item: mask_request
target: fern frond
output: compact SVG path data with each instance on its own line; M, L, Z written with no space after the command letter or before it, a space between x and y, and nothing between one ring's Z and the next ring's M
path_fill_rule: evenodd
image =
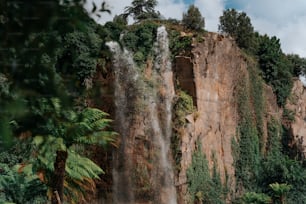
M80 155L73 151L69 149L68 151L68 155L66 169L68 176L74 179L82 180L85 178L99 178L99 174L105 173L104 172L101 168L88 158L80 156Z
M69 203L88 203L89 195L91 195L95 192L96 186L96 185L93 179L85 178L87 179L80 180L69 178L67 178L64 184L65 188L65 196L67 201L69 201Z
M116 139L117 133L110 131L103 131L99 132L96 132L92 134L87 136L83 136L75 139L76 142L82 144L92 145L94 144L103 146L104 145L111 144L115 145L116 143Z
M86 195L94 192L95 188L95 183L93 179L99 179L99 174L103 174L104 172L99 166L89 159L78 154L69 148L68 152L68 156L66 166L66 171L67 175L65 181L65 190L66 198L69 199L69 203L77 203L84 202L88 199Z
M96 108L87 108L83 110L80 116L81 116L81 121L84 121L90 123L101 119L109 116L109 114L102 111Z
M73 141L78 143L89 144L95 144L104 145L110 143L115 143L115 139L116 133L110 131L106 131L106 127L107 129L112 121L113 120L106 118L108 114L98 109L92 108L87 108L81 112L79 120L72 124L67 131L67 134L70 139L71 137Z

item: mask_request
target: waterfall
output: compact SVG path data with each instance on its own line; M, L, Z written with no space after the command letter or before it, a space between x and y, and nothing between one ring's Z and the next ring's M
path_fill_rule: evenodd
M114 42L108 42L107 44L113 54L113 66L115 78L114 84L115 92L116 118L115 116L116 130L121 135L121 141L119 149L114 153L113 190L114 198L113 202L118 204L146 203L151 202L165 204L177 204L176 191L174 184L174 175L171 160L170 140L172 133L172 102L174 95L173 75L172 71L168 37L165 27L164 26L157 28L157 39L154 45L154 53L153 65L150 69L150 76L146 78L143 70L138 67L133 61L132 53L125 49L121 49L118 43ZM151 188L144 192L151 195L145 198L140 196L144 193L139 193L140 185L142 189ZM142 180L146 179L149 186L142 187L137 180ZM146 151L136 151L140 146L148 146ZM151 162L151 164L146 167L145 165Z
M115 114L116 128L122 137L120 142L121 142L119 150L114 156L113 181L113 190L114 198L113 202L117 204L134 204L134 197L133 192L129 189L133 189L130 173L130 167L132 166L131 155L128 155L128 147L131 146L131 142L128 137L129 129L131 122L128 114L129 108L129 101L130 95L137 83L139 76L135 67L136 67L133 60L132 54L125 49L123 51L120 46L117 42L108 42L107 45L110 49L113 54L113 64L115 79L114 83L115 87L115 94L114 92L116 110Z
M158 130L159 129L164 132L156 134L156 139L160 146L160 170L164 177L164 184L161 190L161 199L162 203L175 204L176 202L176 190L174 184L174 176L171 162L169 160L170 144L172 132L172 104L173 98L175 94L173 83L173 75L170 57L169 44L168 36L166 30L164 26L158 28L157 33L157 41L155 45L155 49L156 57L154 65L155 70L158 75L159 73L160 81L159 89L164 90L159 95L155 97L154 101L159 103L151 106L153 116L152 121L154 129ZM162 114L158 121L157 115L158 111L157 107L160 106L161 112ZM158 122L157 121L161 122L158 124L154 124ZM156 125L161 125L157 128Z

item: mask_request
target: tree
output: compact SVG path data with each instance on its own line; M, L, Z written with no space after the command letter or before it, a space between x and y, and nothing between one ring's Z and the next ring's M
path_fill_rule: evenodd
M276 36L270 37L265 35L263 36L258 36L259 46L256 55L258 56L259 62L260 67L263 72L263 77L267 84L272 86L273 90L277 97L277 101L280 106L284 105L288 96L290 95L293 84L292 78L293 66L287 58L283 53L281 47L280 41Z
M79 113L69 112L64 113L69 116L64 118L61 114L54 120L58 120L58 126L53 128L53 135L43 136L36 136L34 139L34 143L37 149L38 156L34 163L38 161L40 162L35 164L37 170L47 172L51 175L43 175L53 179L44 179L49 180L48 185L52 190L53 192L57 192L59 198L63 202L64 184L66 176L66 171L73 177L82 180L85 178L98 178L97 173L94 174L94 172L102 173L103 171L99 171L100 168L95 165L87 158L81 157L77 155L73 148L76 144L81 145L107 145L107 144L115 141L115 133L107 130L111 120L106 118L107 114L98 109L91 108L87 108ZM78 163L69 162L76 166L67 166L67 161L77 157ZM82 165L81 161L86 162L85 168L81 171L77 171L77 165ZM58 204L58 199L55 193L52 193L52 204Z
M195 30L199 30L203 29L205 25L205 21L201 14L201 13L197 7L193 5L190 5L188 9L187 13L183 13L183 17L182 22L185 27L189 29Z
M306 58L303 58L296 54L291 54L287 55L288 60L290 61L293 67L293 72L294 76L298 76L302 74L303 76L306 72Z
M157 6L157 0L135 0L132 2L132 6L129 6L125 7L125 13L123 14L126 19L128 16L132 16L135 21L140 21L146 19L152 19L159 18L160 14L153 9Z
M254 41L254 29L251 23L251 19L247 16L245 12L238 12L234 9L228 9L224 11L223 10L223 15L219 17L220 22L219 26L219 30L220 32L228 34L234 38L240 48L243 48L249 50L253 47Z
M53 174L56 178L57 183L48 182L62 197L63 178L67 179L66 164L73 155L70 149L77 143L97 143L109 141L99 133L103 133L102 126L98 127L98 120L105 125L109 123L105 114L103 118L95 117L95 114L91 115L89 109L83 109L88 106L75 101L82 97L87 96L86 83L93 76L100 65L103 40L97 33L98 26L89 16L83 5L86 0L78 0L68 1L54 0L50 1L30 0L25 3L21 1L0 0L0 46L1 50L0 55L0 132L0 148L9 139L15 136L25 135L29 137L37 135L43 135L43 141L48 140L53 136L60 145L52 154L58 156L52 160L48 157L35 157L37 152L43 149L38 148L30 157L34 157L39 161L52 163ZM100 10L94 5L93 13L108 11L103 2ZM89 165L88 158L73 157L85 161ZM88 172L93 169L84 165L82 173L86 166ZM23 158L21 162L27 162L30 158ZM24 114L20 114L20 109L26 110ZM103 114L96 110L97 115ZM75 168L78 163L74 162ZM89 114L86 119L84 115ZM81 189L85 186L79 185ZM82 127L83 131L78 129ZM78 135L80 132L83 136Z
M285 183L280 184L276 182L277 183L274 183L269 185L273 192L274 196L274 197L279 199L279 203L281 204L285 204L285 202L286 194L291 190L292 186Z

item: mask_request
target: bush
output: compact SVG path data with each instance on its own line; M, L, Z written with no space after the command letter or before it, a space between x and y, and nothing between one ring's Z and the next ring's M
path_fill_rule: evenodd
M192 97L183 91L178 91L177 95L177 99L174 105L174 109L175 121L177 121L177 124L181 125L185 125L185 117L189 114L193 113L194 111L193 101Z
M271 203L271 199L268 195L261 193L252 192L248 192L244 194L242 198L242 203L245 204L267 204Z
M169 47L171 51L171 55L173 59L177 56L179 55L183 55L188 56L191 51L192 37L190 36L181 36L180 32L179 32L175 30L170 30L169 33L170 44Z
M135 25L130 28L129 32L125 33L122 40L124 46L129 50L135 53L134 55L134 59L137 63L139 66L142 62L143 64L148 57L148 56L152 54L152 52L157 33L157 29L158 25L149 21L139 24Z

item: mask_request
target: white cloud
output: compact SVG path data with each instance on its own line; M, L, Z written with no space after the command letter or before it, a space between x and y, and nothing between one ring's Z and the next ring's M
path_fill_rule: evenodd
M168 18L174 18L180 20L182 19L183 12L186 10L186 6L182 0L177 1L171 0L160 0L156 8L156 10L160 12L163 17Z
M254 27L258 31L263 34L274 35L280 38L283 50L287 53L295 53L301 56L306 57L306 25L305 27L306 17L305 13L306 7L306 0L294 0L296 1L288 0L251 0L247 1L243 0L237 0L242 10L246 12L251 19Z
M211 31L216 31L218 30L219 18L221 16L225 6L224 5L224 0L195 0L195 6L197 6L200 10L202 14L205 18L205 29Z
M186 9L187 5L184 4L183 0L159 0L157 5L156 10L160 12L162 16L166 18L170 18L181 19L183 13ZM124 8L131 5L132 0L106 0L108 7L111 11L111 14L103 13L102 12L101 18L97 19L99 18L94 17L99 23L103 24L108 21L111 21L115 15L124 13ZM89 0L91 1L87 1L85 8L86 8L91 11L92 5L92 1L94 1L97 5L101 5L101 4L103 0Z

